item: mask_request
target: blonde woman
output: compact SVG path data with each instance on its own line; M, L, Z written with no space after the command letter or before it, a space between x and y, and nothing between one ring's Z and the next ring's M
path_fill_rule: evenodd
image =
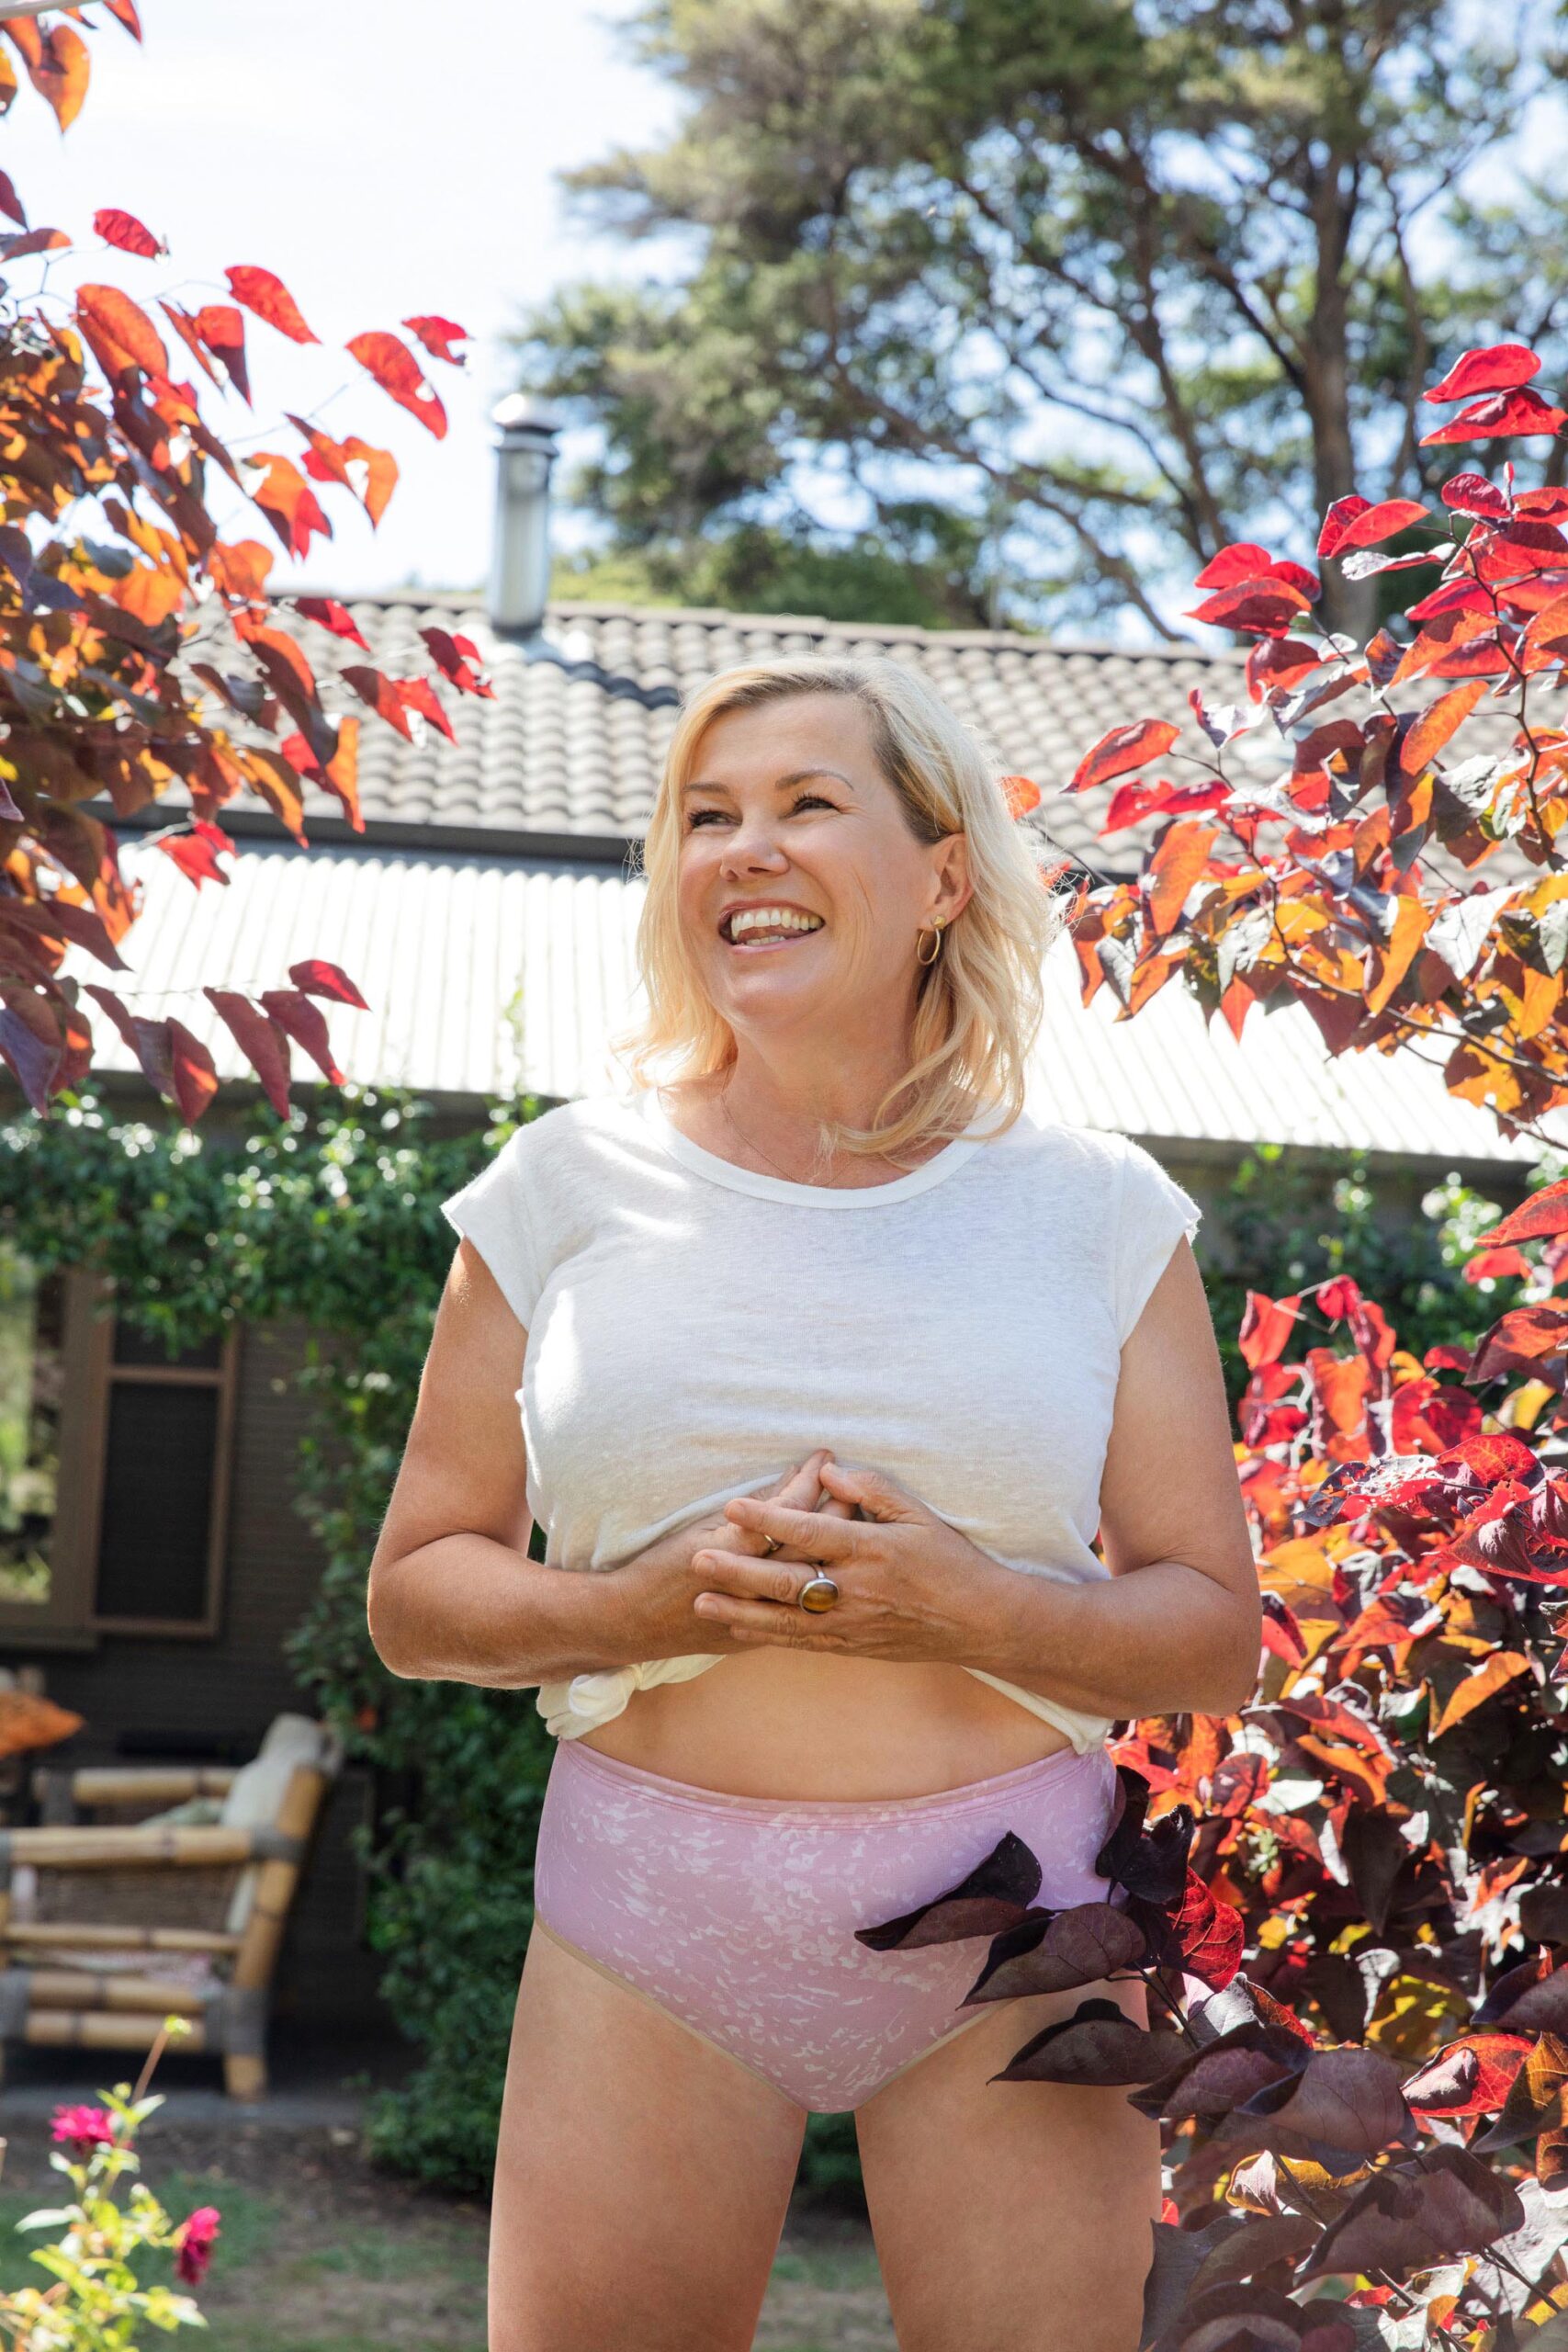
M1041 1860L1043 1905L1092 1900L1115 1780L1104 1739L1117 1718L1242 1703L1258 1664L1259 1606L1213 1332L1190 1239L1200 1211L1150 1155L1120 1136L1032 1119L1021 1107L1054 912L988 757L915 672L891 662L792 659L731 669L694 694L675 729L648 836L640 953L649 1008L628 1099L573 1102L523 1127L446 1209L460 1237L369 1585L372 1638L394 1674L532 1690L556 1741L535 1864L536 1916L517 2003L496 2166L491 2260L491 2352L742 2352L751 2342L810 2112L853 2109L874 2237L903 2352L1133 2352L1159 2193L1158 2130L1116 2090L990 2082L1026 2037L1098 1991L1146 2018L1135 1982L958 2011L985 1942L878 1952L854 1936L953 1886L1012 1830Z

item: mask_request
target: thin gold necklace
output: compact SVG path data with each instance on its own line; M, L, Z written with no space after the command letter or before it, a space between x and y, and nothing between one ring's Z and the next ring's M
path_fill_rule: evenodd
M772 1156L740 1127L728 1103L728 1087L718 1096L719 1106L732 1133L742 1145L765 1160L784 1181L796 1184L801 1181L789 1175Z

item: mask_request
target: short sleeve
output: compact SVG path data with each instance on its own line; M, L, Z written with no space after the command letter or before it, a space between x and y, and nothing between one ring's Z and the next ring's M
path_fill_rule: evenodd
M1147 1150L1125 1136L1117 1204L1114 1274L1114 1306L1118 1345L1127 1341L1183 1233L1191 1239L1203 1214L1196 1202Z
M523 1328L527 1329L543 1285L530 1213L525 1168L524 1128L518 1128L464 1187L441 1203L442 1213L456 1231L472 1241Z

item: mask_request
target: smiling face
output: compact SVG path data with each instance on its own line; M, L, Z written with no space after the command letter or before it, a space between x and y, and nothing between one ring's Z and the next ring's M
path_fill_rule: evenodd
M908 1030L919 977L916 945L936 920L952 921L968 899L966 842L960 833L924 842L877 760L868 713L852 695L813 692L724 713L708 726L697 745L679 814L678 908L683 944L710 1002L737 1035L818 1032L837 1041L897 1045Z

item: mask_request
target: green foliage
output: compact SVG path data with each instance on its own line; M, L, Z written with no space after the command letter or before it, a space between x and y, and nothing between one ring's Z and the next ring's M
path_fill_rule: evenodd
M672 594L713 573L726 537L779 525L879 548L896 508L918 490L969 527L968 603L1032 625L1135 610L1163 635L1178 585L1228 541L1311 519L1341 493L1416 494L1436 479L1413 422L1427 369L1527 318L1552 330L1564 287L1562 189L1521 175L1510 150L1533 103L1539 152L1562 138L1559 86L1526 18L1416 0L1127 6L1127 0L646 0L632 20L633 47L687 102L668 138L570 175L568 187L592 228L673 256L636 281L565 287L528 316L518 337L530 379L604 428L604 447L573 487L607 531L609 555L635 554ZM1365 637L1380 590L1334 579L1329 620Z

